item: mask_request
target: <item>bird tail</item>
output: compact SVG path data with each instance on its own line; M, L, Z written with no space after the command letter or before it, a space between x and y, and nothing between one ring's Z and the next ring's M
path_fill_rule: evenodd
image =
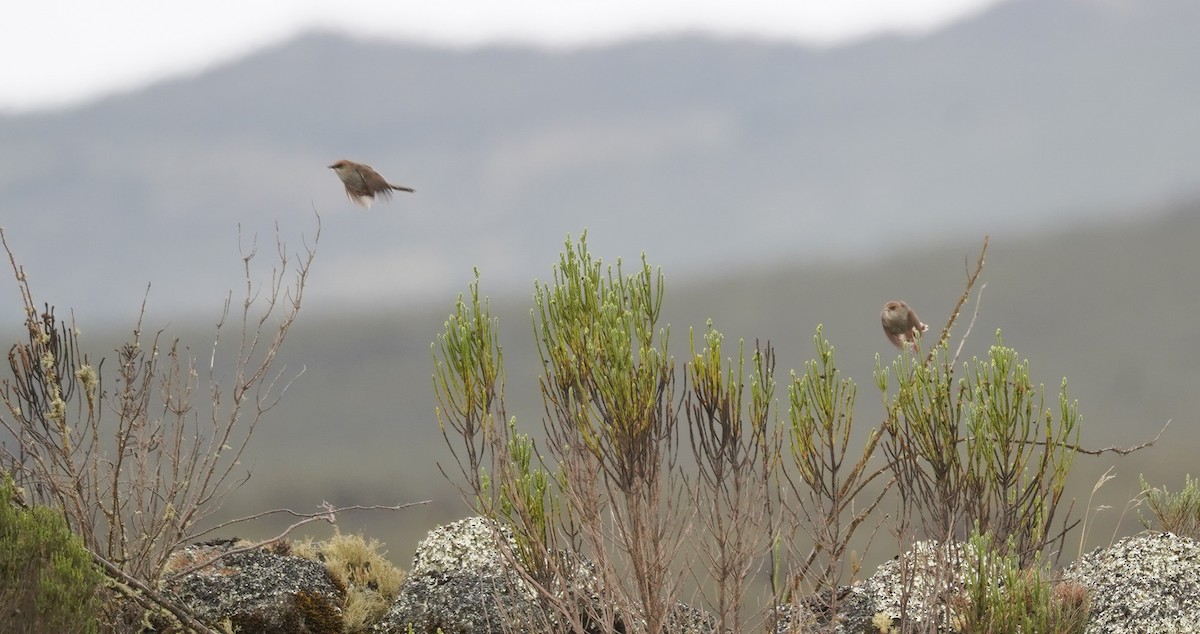
M403 186L393 185L389 184L390 187L395 190L409 192L411 193L415 191L413 188Z

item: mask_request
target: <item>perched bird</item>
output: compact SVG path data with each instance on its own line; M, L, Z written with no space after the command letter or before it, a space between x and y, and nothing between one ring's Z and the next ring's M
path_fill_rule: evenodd
M334 170L344 184L347 196L356 204L369 209L377 194L386 199L390 199L392 190L415 192L412 188L390 184L377 172L368 165L357 163L347 160L340 160L329 166Z
M885 334L892 343L899 348L904 349L908 344L915 347L917 334L928 331L928 325L922 323L915 312L904 301L889 301L885 305L881 315L882 326Z

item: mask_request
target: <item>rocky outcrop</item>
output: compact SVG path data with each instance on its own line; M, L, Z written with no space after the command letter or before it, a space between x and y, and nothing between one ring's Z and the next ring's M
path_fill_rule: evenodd
M517 547L510 531L480 518L471 518L434 529L418 547L407 578L390 610L373 631L384 634L431 633L472 634L570 631L539 597L532 584L511 571L505 556ZM901 622L925 631L955 632L961 624L962 597L973 554L967 545L920 542L861 582L778 609L771 619L772 632L794 634L813 632L877 633L901 631ZM1200 543L1168 533L1144 533L1091 552L1062 572L1062 580L1091 594L1088 633L1200 632ZM231 622L243 632L336 634L341 632L340 608L345 592L317 562L260 549L225 556L216 564L185 575L167 588L209 622ZM580 613L605 614L593 564L577 557L569 594L586 602ZM679 604L670 616L670 633L716 634L716 620L706 611ZM177 554L179 565L212 559L233 548L229 543L191 546ZM610 627L584 627L591 632L629 631L618 615Z
M235 631L265 634L341 634L343 630L341 611L346 589L335 583L322 563L258 548L227 554L238 546L234 539L189 546L173 554L170 567L181 571L201 562L218 561L181 577L168 585L167 590L208 623L231 623Z
M382 634L406 634L411 626L413 634L510 634L514 632L548 632L571 631L563 622L563 617L540 600L532 584L511 571L504 554L516 552L516 543L509 529L475 517L434 529L418 547L413 564L394 604L376 630ZM573 614L585 630L598 633L623 632L629 630L612 607L599 605L600 593L593 563L579 557L572 557L570 588L565 591L560 584L549 584L560 602L568 595L581 602ZM716 620L705 611L679 603L668 616L669 631L679 634L713 634L716 630ZM613 626L597 625L593 616L608 614Z
M445 634L471 634L534 631L551 631L546 613L540 608L535 590L505 565L497 535L504 540L509 553L517 548L511 532L476 517L435 528L418 546L411 569L395 601L375 631L386 634L405 634L411 625L413 633L441 631Z
M1175 633L1200 632L1200 542L1168 533L1145 533L1121 540L1109 547L1092 551L1064 570L1063 577L1080 583L1091 591L1091 610L1088 633L1116 634L1154 632Z

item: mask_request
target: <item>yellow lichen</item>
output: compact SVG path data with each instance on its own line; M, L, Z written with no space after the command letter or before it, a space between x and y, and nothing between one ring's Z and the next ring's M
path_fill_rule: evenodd
M890 634L893 630L893 618L890 614L881 611L875 614L872 620L872 625L877 629L880 634Z
M364 630L381 619L398 592L405 574L385 558L386 551L381 550L381 542L358 535L348 535L337 532L332 538L322 542L314 542L310 539L292 545L294 555L323 562L335 583L347 590L343 616L347 631L357 631Z

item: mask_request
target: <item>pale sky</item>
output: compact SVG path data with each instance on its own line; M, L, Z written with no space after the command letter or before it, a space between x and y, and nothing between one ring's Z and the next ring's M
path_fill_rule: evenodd
M922 33L975 13L1001 0L662 0L425 0L419 1L345 0L335 3L310 0L209 0L205 2L176 2L160 0L109 0L102 2L45 0L6 3L0 26L0 112L16 112L73 104L117 91L132 89L175 74L199 71L316 28L364 36L459 47L501 42L556 47L596 45L630 37L690 31L730 36L753 36L825 46L834 45L884 32Z

